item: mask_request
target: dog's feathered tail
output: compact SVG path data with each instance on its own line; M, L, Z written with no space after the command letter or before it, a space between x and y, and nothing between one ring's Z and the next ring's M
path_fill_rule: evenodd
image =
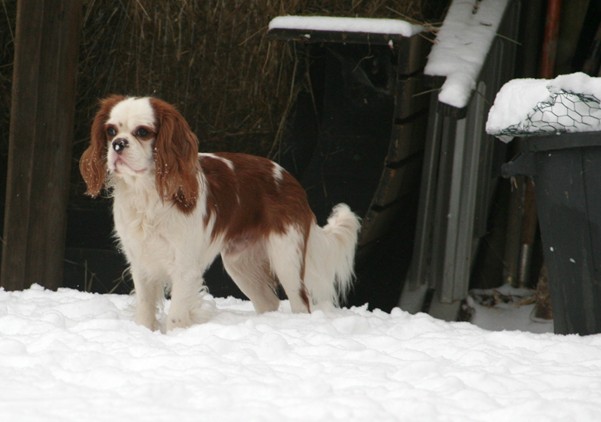
M354 278L354 258L360 224L360 220L350 209L346 204L338 204L333 210L326 225L321 227L314 223L309 235L305 259L305 284L308 289L314 305L330 305L338 306L346 297L352 285Z

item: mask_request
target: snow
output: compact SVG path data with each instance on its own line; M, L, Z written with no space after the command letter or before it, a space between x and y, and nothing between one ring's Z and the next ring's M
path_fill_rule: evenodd
M365 18L343 17L305 16L281 16L272 19L269 25L269 30L278 29L292 29L312 31L356 32L361 33L388 34L397 34L406 37L410 37L423 31L423 26L408 23L402 20L392 19Z
M474 310L471 322L481 328L492 331L515 330L525 331L533 333L552 333L554 328L552 320L543 320L535 317L535 290L523 288L515 288L506 284L497 288L491 289L471 289L467 298L467 304Z
M584 337L511 331L489 332L468 323L447 323L423 314L412 315L398 309L388 314L363 307L292 315L286 302L278 312L256 315L249 302L231 298L209 298L215 309L209 322L166 334L148 331L132 322L132 296L90 294L67 289L51 292L35 286L23 292L0 292L0 412L3 420L36 421L108 421L131 420L160 421L281 421L426 420L431 421L594 420L601 412L601 334Z
M509 0L454 0L450 6L442 26L438 32L435 43L430 52L424 74L434 76L442 76L446 78L438 96L439 101L457 108L462 108L466 107L477 80L506 8Z
M601 130L601 109L599 104L601 100L601 78L592 77L580 72L567 75L561 75L553 79L515 79L508 82L497 93L494 103L489 112L486 128L487 134L498 135L509 132L519 134L539 133L546 125L552 132L572 132L595 131ZM571 94L585 95L587 99L577 98ZM511 140L512 136L507 136L500 139ZM562 116L567 119L565 123L560 120Z

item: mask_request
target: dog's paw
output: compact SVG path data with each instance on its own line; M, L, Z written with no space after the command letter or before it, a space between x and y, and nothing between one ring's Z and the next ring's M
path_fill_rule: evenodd
M192 325L193 322L190 315L180 315L176 316L172 315L168 315L165 326L167 332L180 328L186 328Z
M170 331L179 328L186 328L192 325L206 322L212 318L216 312L216 307L213 298L203 289L197 296L190 298L184 303L171 303L170 308L164 321L164 325L165 331Z
M215 303L213 299L210 295L203 295L198 297L197 301L194 304L190 312L190 317L193 324L199 324L204 323L210 320L215 315L217 311Z
M134 320L137 324L145 327L152 331L156 331L159 329L159 325L157 320L154 316L142 315L137 314L134 319Z

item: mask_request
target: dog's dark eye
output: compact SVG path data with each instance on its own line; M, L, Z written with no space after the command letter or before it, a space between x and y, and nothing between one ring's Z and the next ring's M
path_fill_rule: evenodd
M134 133L135 136L139 138L144 138L148 137L150 133L146 128L140 127Z
M117 132L115 128L113 127L108 127L106 130L106 132L109 137L113 137L116 136Z

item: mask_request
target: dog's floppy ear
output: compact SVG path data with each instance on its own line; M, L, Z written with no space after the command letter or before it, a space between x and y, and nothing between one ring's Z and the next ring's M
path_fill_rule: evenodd
M81 157L79 163L80 172L86 184L87 188L86 194L94 197L98 196L105 182L107 173L107 142L105 132L105 125L114 106L126 97L119 95L112 95L100 101L100 107L94 118L91 129L90 144Z
M183 116L177 111L175 107L161 100L153 98L151 104L155 112L157 134L154 147L154 156L156 168L156 185L160 196L164 199L173 200L176 206L184 213L188 213L194 210L198 197L199 190L198 173L199 166L198 159L198 139L192 131Z

